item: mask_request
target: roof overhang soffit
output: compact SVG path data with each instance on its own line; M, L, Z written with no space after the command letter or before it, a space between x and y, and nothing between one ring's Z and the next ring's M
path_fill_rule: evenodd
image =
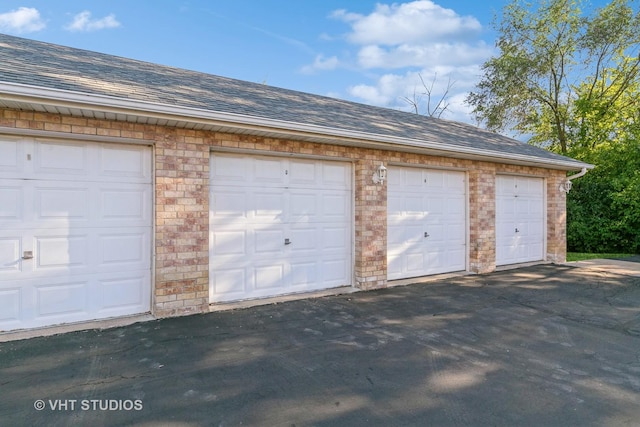
M367 148L371 148L483 161L548 168L553 169L571 171L594 167L583 162L548 159L458 146L341 129L244 115L126 99L17 84L0 82L0 99L30 106L34 109L38 106L47 110L60 108L78 112L84 117L91 116L96 113L115 115L131 122L155 124L160 121L173 123L180 128L196 124L201 128L233 133L251 134Z

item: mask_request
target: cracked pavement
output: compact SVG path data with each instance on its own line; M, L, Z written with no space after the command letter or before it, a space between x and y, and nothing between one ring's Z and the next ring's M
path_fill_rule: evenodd
M640 277L621 275L605 270L558 265L542 265L480 275L471 275L382 290L287 302L238 310L151 321L112 329L86 331L0 343L0 425L33 425L232 426L237 425L284 426L436 425L441 426L638 426L640 422ZM113 408L81 402L117 402ZM35 401L42 400L44 408L36 411ZM141 408L130 407L133 401L140 401Z

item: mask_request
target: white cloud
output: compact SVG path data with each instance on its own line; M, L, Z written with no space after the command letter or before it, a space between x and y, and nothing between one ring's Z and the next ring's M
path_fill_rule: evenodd
M339 61L336 56L332 56L327 58L326 59L324 55L320 54L316 56L313 64L307 65L302 67L301 71L306 74L310 74L318 70L333 70L338 67Z
M387 5L383 4L377 4L374 11L368 15L350 13L343 9L335 11L331 16L350 24L352 31L347 35L348 40L355 44L365 45L370 44L393 45L416 42L438 41L445 39L467 37L478 34L482 27L476 18L469 16L460 16L453 10L444 8L429 0L420 0L407 3Z
M480 74L480 65L493 54L493 48L481 39L483 27L475 17L461 15L451 9L445 8L430 0L411 1L387 4L378 3L369 14L353 13L345 9L334 11L331 17L347 24L349 28L343 39L349 43L353 51L338 58L343 67L367 71L367 82L353 85L347 89L349 96L370 104L412 111L412 106L403 99L407 97L413 99L414 94L421 100L420 113L426 113L426 96L420 80L420 75L429 86L436 75L432 92L432 101L437 103L447 90L449 80L454 84L447 94L448 109L441 117L470 122L469 109L464 102L468 92L473 89ZM372 71L381 73L371 76Z
M349 95L364 103L407 111L414 111L413 107L405 98L417 101L419 105L419 114L427 114L427 96L420 77L431 91L432 108L446 93L447 111L440 117L465 122L471 122L470 109L464 102L468 92L474 87L479 71L479 66L471 66L458 68L435 66L417 71L408 71L403 74L388 73L382 76L370 84L359 84L348 88Z
M38 10L34 8L21 7L16 10L0 14L0 31L11 33L26 33L35 32L43 29L46 27L46 23L42 19Z
M460 42L456 43L403 44L392 48L382 47L375 45L363 46L358 53L358 64L364 68L378 68L389 69L411 67L425 67L434 64L445 64L449 66L462 66L482 62L491 55L493 49L483 42L479 41L473 44Z
M87 11L84 11L75 15L72 22L64 28L70 31L93 31L111 28L118 28L121 24L116 19L115 15L111 14L101 19L91 19L91 12Z

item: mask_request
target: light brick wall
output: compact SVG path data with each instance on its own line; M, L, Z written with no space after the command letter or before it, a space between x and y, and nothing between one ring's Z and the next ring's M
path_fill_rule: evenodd
M387 268L386 250L387 244L386 234L387 224L387 184L374 184L373 179L374 173L382 162L382 160L370 157L356 161L355 168L355 257L354 265L356 286L363 289L372 289L386 286Z
M562 171L549 171L549 176L547 179L547 249L546 260L556 263L561 263L566 261L566 193L559 190L560 184L566 180L566 173Z
M209 277L209 154L211 149L220 148L330 157L350 160L354 169L354 218L354 284L364 289L384 287L387 283L386 237L387 219L387 184L377 185L372 182L372 175L381 162L388 167L388 163L461 170L467 171L469 208L469 271L488 272L495 269L495 175L502 173L543 177L547 179L547 259L556 262L564 261L566 250L565 210L566 202L565 194L558 191L559 182L566 176L564 172L459 159L295 141L291 140L181 129L159 126L0 109L0 126L14 128L56 132L63 138L67 135L87 135L134 139L154 146L155 174L155 273L153 311L158 316L169 316L208 311L209 301L208 289Z
M480 273L489 272L495 270L496 256L495 242L496 236L495 219L496 213L495 190L496 164L479 163L477 169L470 170L468 174L469 200L469 271Z
M209 284L208 276L209 256L208 250L209 214L209 147L202 136L193 131L179 131L171 129L161 129L165 132L154 132L146 134L155 138L155 167L156 185L155 192L156 224L155 313L159 316L165 316L207 311L209 302L208 288Z

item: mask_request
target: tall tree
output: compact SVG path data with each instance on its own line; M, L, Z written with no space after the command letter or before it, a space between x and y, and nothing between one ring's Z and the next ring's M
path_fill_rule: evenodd
M529 142L567 155L573 146L586 146L597 143L602 134L594 131L593 125L612 117L613 110L620 107L620 101L637 81L640 70L640 15L632 9L633 0L616 0L586 16L582 13L580 0L542 0L536 5L520 0L515 0L504 9L502 18L496 28L499 35L497 43L498 54L483 64L483 75L475 90L468 95L467 102L472 108L477 120L491 130L498 131L508 129L530 137Z

